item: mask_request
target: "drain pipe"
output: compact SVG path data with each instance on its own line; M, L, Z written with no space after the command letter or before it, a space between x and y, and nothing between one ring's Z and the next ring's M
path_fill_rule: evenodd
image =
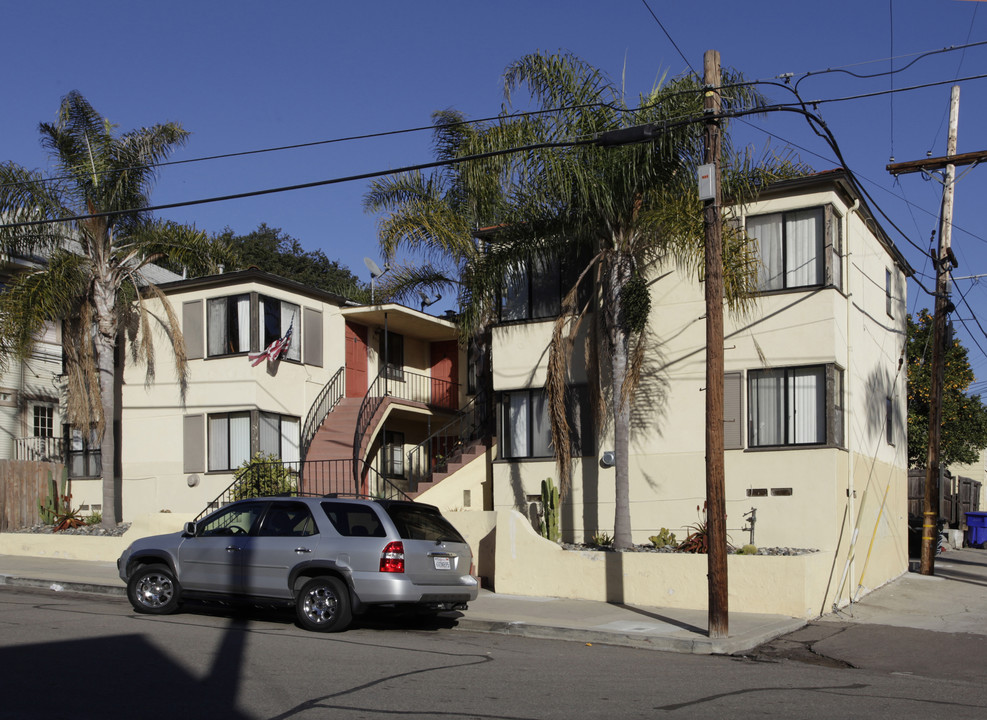
M853 432L849 420L852 411L853 387L853 374L851 370L852 352L853 347L851 326L852 318L852 294L850 290L850 218L860 207L859 196L848 210L844 218L845 227L844 238L844 256L846 260L843 274L846 298L846 331L847 335L845 387L846 399L843 424L846 435L847 457L847 490L848 518L852 531L846 562L833 604L834 611L838 609L839 597L845 587L848 571L851 577L855 577L855 547L859 532L855 509L854 456ZM839 260L843 263L844 257Z

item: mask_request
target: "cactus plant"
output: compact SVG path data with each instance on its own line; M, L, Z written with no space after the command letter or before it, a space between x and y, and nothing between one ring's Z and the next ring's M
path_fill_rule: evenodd
M667 528L661 528L659 534L654 536L650 536L649 540L655 548L660 548L668 546L675 546L677 543L675 534L670 532Z
M542 519L540 525L540 531L542 536L556 543L560 541L559 516L559 492L550 476L541 482Z
M46 525L53 525L56 520L68 507L70 496L65 492L68 480L67 469L63 468L61 488L59 488L59 484L50 470L48 472L48 490L44 498L38 501L40 521Z

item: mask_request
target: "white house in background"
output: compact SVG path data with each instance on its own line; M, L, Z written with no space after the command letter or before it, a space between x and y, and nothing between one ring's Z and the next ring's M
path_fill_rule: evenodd
M726 466L727 527L732 543L817 549L827 555L825 590L838 600L859 586L876 587L907 568L907 482L905 342L905 278L912 270L840 169L768 186L737 218L760 243L760 295L750 314L725 318ZM705 311L703 285L697 278L671 265L657 269L649 279L652 299L649 330L655 339L635 402L629 463L632 531L635 543L645 543L663 527L674 531L680 540L699 519L705 496ZM504 294L492 341L493 385L498 403L498 452L492 468L493 508L534 514L543 478L557 476L552 454L544 389L552 324L559 311L562 263L545 263L525 287ZM565 539L583 541L600 532L613 534L614 505L611 427L593 428L585 398L586 374L577 348L571 376L581 455L575 462L571 492L562 504L561 527Z
M152 385L144 383L144 371L127 353L121 393L120 435L123 519L164 510L195 514L207 508L232 483L234 470L257 453L274 455L302 474L304 490L320 492L414 492L421 477L411 477L404 455L451 419L465 399L466 363L461 357L455 323L398 305L359 306L338 296L254 269L160 284L180 320L189 360L188 388L183 401L159 300L145 298L153 317L156 376ZM74 502L87 506L100 501L100 481L73 481ZM284 354L275 361L252 362L250 357L286 335L290 327L292 336Z
M50 322L38 337L30 357L22 361L15 358L8 359L6 370L0 377L0 459L61 462L65 464L70 479L89 485L101 474L101 458L99 448L92 445L85 433L69 428L66 416L66 400L61 322ZM9 277L41 267L45 261L41 256L32 258L7 256L0 270L0 291ZM144 267L144 276L149 282L162 283L180 279L179 275L155 265ZM101 496L99 492L82 502L73 497L73 504L85 512L101 509Z

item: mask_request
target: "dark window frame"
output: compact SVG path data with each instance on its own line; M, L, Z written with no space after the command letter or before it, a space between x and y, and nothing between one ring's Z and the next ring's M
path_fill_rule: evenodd
M257 350L268 348L272 342L278 341L289 329L282 326L282 307L286 305L294 308L293 316L289 323L292 333L291 339L286 352L280 356L280 360L301 363L302 359L301 350L301 318L302 308L300 304L272 296L258 294L258 327L259 345Z
M498 427L500 431L500 459L509 461L542 460L553 458L550 418L547 414L547 392L542 388L523 388L500 392L498 406L499 410ZM587 385L576 385L567 387L566 412L569 420L571 452L573 457L587 457L595 454L595 431L593 427ZM512 447L509 410L511 394L526 397L526 418L527 436L525 440L526 451L520 452ZM542 402L546 415L544 422L548 434L538 444L534 434L534 411L537 402ZM536 444L545 450L536 453Z
M253 325L253 318L251 293L238 293L229 295L210 298L206 299L206 358L215 358L241 356L247 354L253 347L251 336L251 329ZM241 336L241 325L238 314L231 313L231 307L240 308L239 300L247 299L247 306L246 343ZM222 331L212 319L216 313L213 309L220 303L224 304L222 324ZM221 343L224 349L221 353L214 350L215 346ZM234 335L236 342L236 346L242 349L233 349ZM215 335L221 331L221 338Z
M760 287L760 278L757 292L763 294L788 292L825 287L831 287L842 291L843 281L843 235L841 218L830 203L774 212L752 214L745 217L745 228L749 236L757 239L759 254L761 250L761 240L751 233L749 224L750 220L777 217L780 224L780 238L782 257L781 277L782 287L768 288ZM786 220L794 214L810 212L818 213L817 227L821 227L822 238L816 238L815 250L820 266L817 276L817 282L801 284L789 284L790 264L788 258L787 227Z
M830 363L747 370L747 426L748 448L756 450L824 448L844 448L845 409L843 400L844 370L834 364ZM822 440L807 442L796 442L790 436L792 413L789 403L790 384L796 372L822 370ZM752 400L754 394L753 385L756 380L770 373L784 373L784 384L781 390L785 408L780 419L783 441L779 443L756 442L761 433L756 427L757 419L754 415L757 406Z

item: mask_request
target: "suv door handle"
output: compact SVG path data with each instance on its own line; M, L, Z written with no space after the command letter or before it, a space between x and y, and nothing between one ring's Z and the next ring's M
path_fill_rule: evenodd
M308 548L303 547L299 547L294 550L294 552L299 553L308 553L312 552L312 550Z
M229 552L236 552L240 551L241 548L236 546L228 546L224 549Z

